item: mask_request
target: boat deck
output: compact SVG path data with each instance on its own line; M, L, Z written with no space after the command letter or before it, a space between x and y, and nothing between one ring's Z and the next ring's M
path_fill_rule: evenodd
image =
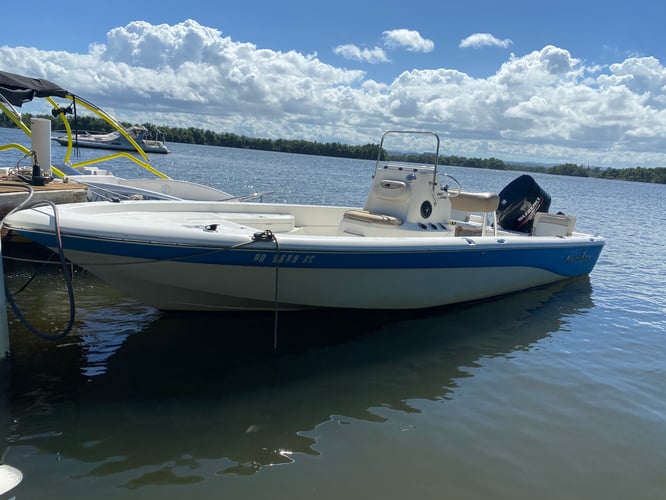
M87 200L87 188L84 184L68 183L55 180L43 186L31 186L34 192L33 201L42 201L47 200L57 204L83 202ZM13 181L6 178L0 177L0 218L3 218L28 197L27 183Z

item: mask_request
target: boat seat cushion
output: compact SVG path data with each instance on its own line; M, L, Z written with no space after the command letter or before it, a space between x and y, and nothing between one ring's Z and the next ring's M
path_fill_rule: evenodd
M561 237L568 236L572 236L576 221L576 217L563 214L557 214L542 212L536 212L531 232L532 236L557 236Z
M273 232L287 232L292 231L295 227L295 217L291 214L265 213L249 213L233 212L223 217L224 219L239 225L250 227L260 230L264 230L269 229Z
M361 222L382 224L387 225L401 225L402 221L400 218L389 215L372 213L366 210L351 209L353 210L347 210L344 214L344 218Z
M382 179L373 186L373 191L376 196L381 199L395 202L408 200L410 195L410 185L405 182L400 180Z
M469 192L461 191L458 196L450 197L451 206L453 210L457 210L465 212L474 212L491 213L496 211L499 205L499 195L491 192Z

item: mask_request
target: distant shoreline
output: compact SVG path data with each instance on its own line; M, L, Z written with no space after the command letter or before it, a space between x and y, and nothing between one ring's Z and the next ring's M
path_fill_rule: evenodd
M289 153L357 159L376 160L378 144L351 145L300 140L251 138L231 133L219 133L204 129L171 127L159 127L153 124L145 123L141 125L147 128L153 136L175 143L193 144ZM452 166L538 173L619 180L660 184L666 184L666 167L656 167L652 168L640 167L616 168L586 167L571 163L548 166L530 165L506 162L496 158L470 158L452 155L440 155L438 163ZM107 132L111 131L105 121L91 116L78 116L76 128L80 130L94 130L100 132ZM406 153L390 153L391 160L421 163L433 163L433 155ZM0 127L9 128L18 128L5 114L0 114ZM30 113L24 113L23 120L29 123L31 117ZM55 124L59 123L49 115L39 115L38 117L51 119ZM382 158L388 158L389 153L383 151ZM123 126L128 127L133 124L122 122Z

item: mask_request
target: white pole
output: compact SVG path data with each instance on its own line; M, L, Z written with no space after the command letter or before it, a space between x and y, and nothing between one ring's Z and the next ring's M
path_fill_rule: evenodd
M37 155L37 161L43 171L45 176L51 176L51 122L49 119L41 118L31 118L32 144L32 149Z
M4 282L4 272L2 262L2 258L1 239L0 241L0 360L8 358L10 353L10 345L8 324L6 300Z
M6 299L4 285L4 274L2 262L1 239L0 242L0 363L8 363L9 351L9 337L7 315ZM2 463L4 460L4 453L0 460L0 496L17 486L23 480L23 475L21 471L9 465ZM6 381L6 372L3 368L2 375Z

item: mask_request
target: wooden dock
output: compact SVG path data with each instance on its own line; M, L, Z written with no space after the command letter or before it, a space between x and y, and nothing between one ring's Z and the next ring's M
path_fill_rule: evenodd
M84 184L72 183L67 183L56 179L49 183L42 186L31 186L34 192L31 202L47 200L57 204L84 202L87 200L87 188ZM0 219L4 217L26 199L28 195L27 183L18 181L4 180L0 176Z

